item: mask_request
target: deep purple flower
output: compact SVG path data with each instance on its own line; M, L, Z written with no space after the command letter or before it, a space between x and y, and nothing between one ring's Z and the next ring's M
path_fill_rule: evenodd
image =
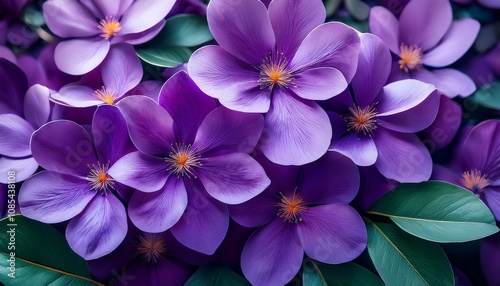
M457 70L448 68L442 69L428 70L425 66L436 68L446 67L462 57L474 42L481 26L476 20L470 18L453 21L451 5L448 0L412 0L404 8L398 20L390 11L382 7L375 7L371 9L369 22L371 32L378 36L383 40L398 59L392 66L390 81L394 81L411 78L434 84L438 89L449 97L462 96L467 96L475 91L475 85L468 76Z
M124 42L134 45L143 43L153 38L161 30L165 23L164 19L174 4L176 0L128 0L120 1L98 0L91 1L87 0L50 0L43 4L44 18L51 31L61 38L66 38L63 42L59 43L55 51L55 60L58 67L63 71L69 74L85 74L99 65L104 59L113 45L117 43Z
M366 247L367 234L363 221L357 212L348 204L356 195L359 185L359 172L351 160L335 152L329 152L318 160L302 167L276 165L261 156L259 161L264 167L271 180L271 185L260 195L243 204L229 207L233 220L246 227L262 226L246 241L241 258L241 268L246 278L254 285L283 285L290 281L300 269L305 251L309 257L325 263L335 264L347 262L357 257Z
M478 3L486 7L496 9L500 8L500 1L496 0L477 0ZM455 2L461 4L470 4L474 1L472 0L452 0Z
M128 136L126 122L118 109L113 106L100 106L96 112L92 124L92 138L82 126L70 121L60 120L49 122L34 133L31 140L31 148L33 156L42 167L46 169L25 181L19 192L19 202L22 215L46 223L55 223L70 220L66 230L66 239L73 250L87 260L99 258L115 249L123 240L127 232L127 217L125 208L120 200L115 195L123 186L117 183L108 173L108 169L122 156L134 149Z
M206 15L206 13L207 5L201 0L177 0L175 4L171 10L169 14L169 16L175 15L183 13L194 14L202 15Z
M443 180L465 188L479 196L491 210L497 220L500 220L500 142L498 139L500 135L500 120L487 120L470 129L466 129L459 143L458 150L456 150L454 158L448 167L440 166L434 166L433 179Z
M327 114L313 100L325 100L338 94L346 88L356 71L359 39L355 30L343 24L335 22L324 24L326 11L320 0L273 0L267 9L263 3L257 0L234 1L230 0L212 0L209 5L207 12L209 28L220 46L210 46L204 47L195 52L188 63L188 70L193 79L205 93L220 100L221 104L233 110L257 113L266 113L264 133L258 147L273 162L285 165L299 165L314 161L326 153L331 137L331 129Z
M71 83L61 88L58 92L51 95L51 99L56 103L73 107L87 107L105 104L114 105L129 91L138 85L142 79L143 73L141 64L135 53L134 49L130 44L121 43L114 45L103 62L100 71L100 80L97 86L89 86L77 83Z
M207 262L207 256L195 252L184 246L177 241L169 231L155 234L143 232L135 228L133 225L129 224L129 232L123 241L114 251L107 255L98 259L89 261L89 268L94 278L107 284L113 279L117 281L112 285L163 285L168 282L171 286L182 285L189 277L193 273L195 268L189 264L192 259L202 263Z
M396 82L386 85L390 70L391 55L387 47L378 37L371 34L362 34L358 70L351 83L353 94L347 90L338 96L325 103L325 109L335 111L329 114L332 122L333 132L332 144L330 150L339 152L350 158L359 166L369 166L374 164L381 173L387 178L396 180L400 182L418 182L428 180L432 170L432 162L429 152L421 141L414 133L422 130L430 125L434 120L438 111L440 98L434 86L415 80L409 79Z
M244 114L221 107L217 107L214 100L201 92L185 72L178 72L163 86L159 99L159 105L149 98L134 96L123 99L118 105L126 118L131 138L138 150L120 159L110 170L110 174L118 181L138 190L132 197L129 206L129 215L133 223L141 230L155 233L164 231L170 228L174 236L187 247L206 254L212 254L221 243L227 231L229 220L229 216L226 204L237 204L249 200L264 190L269 184L269 180L261 166L248 154L254 149L262 131L264 118L259 114Z
M372 205L374 203L385 194L396 187L397 187L398 183L397 181L391 180L386 178L379 172L375 166L370 166L366 167L359 167L360 179L360 187L356 197L353 201L352 204L356 209L363 212L368 210Z
M28 89L27 79L24 73L14 64L4 59L0 59L0 167L0 172L4 174L12 170L16 172L16 182L23 181L34 173L39 166L37 162L32 156L30 148L30 137L35 130L48 121L50 117L51 107L49 100L50 89L40 85L34 85ZM0 176L0 183L7 183L7 176Z
M498 265L500 265L500 234L496 234L483 240L480 251L480 256L483 273L489 285L500 285L500 273L498 270Z

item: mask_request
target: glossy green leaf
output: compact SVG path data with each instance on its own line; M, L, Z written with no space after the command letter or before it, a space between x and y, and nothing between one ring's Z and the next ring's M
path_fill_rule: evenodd
M14 216L12 221L7 218L0 221L0 282L10 286L39 285L64 286L76 286L103 285L91 280L86 262L71 250L63 235L51 226L20 216ZM15 278L9 277L10 272L10 266L11 252L15 253ZM11 239L11 233L15 233L14 239Z
M375 274L363 267L353 262L335 265L325 264L308 258L304 261L303 268L303 285L306 286L377 286L383 286L384 284Z
M473 94L472 99L477 103L485 107L497 110L500 110L500 82L495 82L491 84L483 87L479 89Z
M198 15L188 14L180 14L167 19L164 29L147 45L155 48L176 47L192 47L200 45L214 39L209 29L206 17Z
M488 207L476 196L472 192L446 182L434 181L429 181L415 184L401 184L378 200L372 207L368 213L389 217L393 221L406 232L427 240L438 242L463 242L482 238L495 233L499 230L496 225L494 217Z
M207 265L199 268L186 282L183 286L249 286L251 285L246 279L232 271L231 269L225 266L217 265Z
M192 53L189 48L181 47L171 47L162 49L158 48L144 48L136 50L137 55L144 61L152 65L164 67L175 67L183 63L186 63Z
M385 283L389 286L395 285L416 286L424 285L429 286L450 286L454 285L454 275L450 264L444 252L438 244L433 242L422 240L408 234L401 230L395 225L383 223L375 223L369 220L365 220L368 234L368 252L372 260L375 267Z

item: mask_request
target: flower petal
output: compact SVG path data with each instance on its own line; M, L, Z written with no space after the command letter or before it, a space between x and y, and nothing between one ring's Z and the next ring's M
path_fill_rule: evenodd
M79 214L96 195L95 191L90 190L90 186L87 181L83 178L58 173L49 171L43 171L36 174L24 182L19 193L19 203L21 212L24 216L46 223L58 223L72 218Z
M50 104L49 100L50 92L48 88L39 84L35 84L29 88L26 94L24 102L24 112L26 120L31 123L31 125L38 128L44 124L49 120L50 110Z
M398 184L396 181L387 179L379 172L375 166L371 166L367 167L363 167L359 168L360 176L360 187L357 195L352 204L357 210L363 212L369 210L372 204L376 202L378 199L391 190L395 188Z
M128 34L142 32L154 26L166 17L175 3L175 0L135 0L124 13L120 21L122 34Z
M218 44L231 54L248 63L255 66L259 66L264 58L265 58L275 49L275 36L269 18L268 12L264 4L257 0L233 1L235 0L217 0L210 3L207 9L207 13L209 28Z
M419 182L425 181L429 179L432 171L432 161L429 152L425 146L416 135L412 134L398 133L385 129L375 133L373 138L378 150L378 158L375 164L379 171L387 178L406 183Z
M97 160L95 154L94 145L87 131L81 126L71 121L63 120L57 120L48 123L33 133L31 140L31 149L33 157L37 160L40 165L47 170L65 174L69 174L86 177L89 172L89 165L96 164Z
M219 107L206 116L199 128L194 141L193 148L200 152L203 152L203 156L207 157L236 152L241 153L249 153L253 151L261 135L264 125L264 118L259 114L244 113L233 111L223 107Z
M480 26L479 22L473 19L465 18L454 22L440 43L434 48L423 55L423 64L434 67L442 67L447 66L453 63L463 56L472 45L474 42L479 32Z
M361 166L368 166L373 165L376 161L378 156L378 152L372 138L363 134L358 134L354 132L350 132L349 134L334 141L333 141L331 146L329 150L338 152L346 156L352 160L356 165ZM375 132L379 132L376 129Z
M244 247L241 256L241 269L246 278L254 285L260 285L275 286L287 284L297 273L301 266L304 254L295 226L287 222L275 218L271 223L260 228L249 238Z
M356 195L358 191L360 183L360 179L358 169L354 163L348 158L336 152L327 152L322 158L310 164L301 167L298 179L297 188L305 201L309 204L313 204L348 203L352 201Z
M213 254L222 242L227 232L229 225L229 213L225 205L211 198L206 195L201 184L194 181L189 181L186 186L188 190L188 203L185 212L177 223L171 229L172 233L177 240L189 248L201 253L209 255Z
M399 25L399 35L402 43L409 45L415 45L423 51L426 51L434 47L443 37L448 30L452 23L452 10L450 2L447 0L419 0L415 1L410 1L405 7L400 16Z
M292 93L279 89L274 92L273 99L273 104L265 119L265 124L263 136L260 141L259 146L268 159L278 164L287 165L302 165L313 161L325 154L329 146L332 135L332 130L329 119L325 111L321 109L317 103L299 98Z
M46 23L52 32L60 37L66 38L83 37L90 37L99 35L101 31L98 28L98 22L92 14L83 6L77 1L55 0L51 0L43 3L43 15Z
M392 52L399 55L399 23L393 13L384 7L377 6L370 9L369 23L370 31L377 36L382 39Z
M165 184L159 191L151 193L135 192L130 201L128 211L131 220L135 226L144 231L148 232L157 233L162 232L170 228L179 221L186 208L188 201L186 190L183 180L174 176L170 176Z
M187 143L193 143L198 128L208 114L216 108L215 100L202 92L196 85L186 72L182 71L172 76L164 85L160 91L159 104L171 115L174 120L174 125L177 138L182 138L182 142Z
M167 163L163 159L147 155L140 152L133 152L124 156L111 166L108 172L114 179L123 184L134 188L140 191L149 193L158 191L164 186L169 176L168 167Z
M500 220L500 187L492 187L490 186L489 188L483 191L483 199L485 203L489 208L497 221Z
M385 128L404 133L414 133L422 130L430 126L436 118L439 109L440 99L440 94L435 90L429 94L425 100L416 106L401 112L385 116L381 115L378 116L379 124ZM410 95L410 91L405 93L400 93L400 95ZM397 82L392 84L397 84Z
M276 218L277 212L276 203L279 202L279 197L275 194L266 190L260 194L253 198L241 204L235 205L228 205L229 211L233 220L239 224L245 227L257 227L266 224L275 218Z
M108 162L111 167L115 162L126 154L134 150L133 145L129 138L127 127L125 120L119 109L114 106L106 105L101 105L96 111L92 123L92 133L96 150L99 160L103 163Z
M120 109L126 120L132 141L139 151L151 155L168 155L171 149L171 144L176 143L174 129L174 121L168 112L153 100L147 97L141 96L129 96L120 101L117 105Z
M38 162L32 157L27 158L23 159L10 159L6 157L0 157L0 173L6 174L10 171L15 171L15 182L22 182L35 173L39 166ZM0 179L0 183L4 184L8 184L13 182L8 180L8 176L2 176Z
M356 100L356 105L363 107L371 105L378 94L387 82L391 69L392 60L390 51L384 43L377 37L371 34L361 34L360 36L361 42L357 72L352 80L352 87Z
M366 229L363 221L359 214L349 205L339 204L328 204L309 208L307 211L302 214L304 220L297 224L299 236L305 251L308 256L321 262L332 264L344 263L352 260L360 255L366 247L367 239Z
M78 107L80 108L94 106L103 104L103 101L98 99L94 94L94 90L91 88L86 86L75 84L70 84L61 88L58 93L54 93L50 95L50 98L57 103L73 107Z
M500 273L498 270L498 266L500 262L500 234L496 234L487 238L482 241L480 250L481 266L484 275L489 285L500 285Z
M304 40L298 49L290 65L294 71L317 67L332 67L340 70L348 82L350 82L356 71L357 66L360 41L356 31L350 27L339 22L331 22L319 26L312 31Z
M273 0L268 8L269 17L276 36L276 44L279 52L283 52L286 56L293 56L304 38L315 28L325 22L326 14L324 5L319 1L297 0L293 1L283 0Z
M55 50L54 60L58 68L64 72L73 75L80 75L88 73L99 65L104 59L108 53L110 46L109 41L98 39L94 40L90 39L75 39L64 41L58 44Z
M320 67L318 68L308 69L295 76L293 84L290 88L292 90L299 96L305 99L316 100L325 100L339 94L346 89L348 84L343 74L338 69L327 67Z
M20 117L14 114L0 114L0 154L7 156L14 157L22 157L31 155L30 147L29 145L31 136L34 131L34 129L27 121Z
M23 71L15 64L5 59L0 58L0 86L2 87L0 91L0 113L14 113L20 116L23 116L23 102L26 91L28 88L28 81ZM5 103L6 107L2 107Z
M245 63L227 52L223 48L216 46L207 46L197 50L191 57L188 63L188 70L189 74L199 87L204 92L210 96L219 99L223 105L231 109L247 112L255 112L264 113L269 110L271 92L267 89L261 89L258 82L259 78L259 72L250 65Z
M469 76L457 70L453 69L438 69L430 71L423 68L417 73L415 73L414 78L428 83L434 84L436 88L450 98L452 98L458 95L461 97L466 97L473 93L476 89L475 84Z
M203 165L197 173L204 187L211 196L220 201L227 204L237 204L245 202L259 194L271 183L262 167L253 158L246 154L238 153L232 154L226 154L221 156L208 158L207 160L203 160Z
M382 117L401 113L409 110L417 106L423 102L434 93L436 89L433 85L423 83L417 80L408 79L395 82L387 85L383 88L383 92L378 96L379 103L377 107L378 117Z
M102 79L105 86L115 92L116 96L120 97L133 88L138 85L142 78L143 74L143 70L139 58L136 56L135 51L132 45L122 43L113 45L102 65Z
M111 252L118 247L125 237L127 233L127 216L124 205L112 194L105 195L107 196L99 195L95 196L86 207L83 212L72 219L68 225L66 231L66 238L71 248L79 255L87 260L97 259Z

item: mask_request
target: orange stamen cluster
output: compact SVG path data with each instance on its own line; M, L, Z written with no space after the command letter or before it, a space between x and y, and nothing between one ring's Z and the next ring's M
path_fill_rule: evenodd
M98 26L98 27L102 32L101 37L102 37L106 40L108 40L116 35L121 29L121 25L118 20L114 17L108 15L105 19L101 20Z
M421 66L422 62L422 53L420 49L416 46L407 46L403 44L401 44L400 49L400 55L399 53L400 60L398 61L400 68L406 72L411 72L409 71L417 69Z
M93 164L89 166L90 172L86 179L91 186L91 190L100 191L102 195L105 195L107 191L111 189L115 189L114 184L114 179L108 175L109 162L106 164L102 164L98 162L97 165Z
M353 107L355 108L349 108L350 113L345 119L347 123L347 130L349 131L353 130L358 133L363 132L364 135L371 135L372 131L377 128L378 120L376 119L377 113L373 106L367 106L362 108L358 106Z
M291 196L286 196L279 192L281 198L280 202L276 205L279 209L277 215L282 218L286 221L292 223L296 223L303 220L301 214L307 210L307 206L301 196L295 192Z
M202 165L200 162L200 155L198 155L196 151L192 150L191 145L177 144L177 143L172 145L174 151L169 153L169 157L166 157L165 160L169 165L167 170L178 177L182 177L185 176L189 178L193 177L196 178L196 176L193 172L193 167L201 167Z
M467 171L463 173L461 180L462 185L469 190L475 193L480 193L484 188L488 187L491 183L491 181L487 178L488 177L480 172L482 171L476 170L470 170L472 171Z
M139 236L140 243L137 248L138 254L142 256L147 262L152 262L156 263L160 259L164 258L163 254L166 250L165 244L159 235L147 233L143 236Z
M286 87L293 83L293 77L292 73L288 69L288 61L283 53L276 52L274 55L271 53L263 60L261 65L258 69L260 70L260 74L258 82L261 89L272 89L275 85Z

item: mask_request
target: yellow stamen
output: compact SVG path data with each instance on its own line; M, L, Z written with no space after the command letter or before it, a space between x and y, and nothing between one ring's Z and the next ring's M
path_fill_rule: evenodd
M168 170L169 171L178 177L185 176L188 178L192 177L197 178L193 171L193 167L201 167L202 165L200 162L201 159L197 152L191 149L191 145L178 144L172 145L174 151L169 154L169 157L166 157L165 160L169 165Z
M94 96L99 99L105 103L110 104L108 105L113 105L116 99L116 96L114 91L105 87L102 87L102 88L95 91L94 92Z
M152 262L156 263L159 259L164 258L163 255L166 249L166 247L163 241L159 235L147 233L143 236L139 236L140 243L137 248L138 254L142 256L147 262Z
M119 22L116 18L111 16L107 16L104 20L101 20L99 25L98 26L98 27L103 33L100 35L106 40L108 40L114 36L121 30L121 26Z
M363 108L359 107L358 105L353 108L349 108L351 115L347 116L346 118L348 131L355 130L357 133L362 132L366 135L370 135L377 127L378 120L376 119L377 113L373 106L367 106Z
M301 196L294 191L292 195L288 197L279 192L281 199L277 205L279 208L277 215L287 221L291 223L296 223L303 220L300 214L307 210L307 207Z
M403 44L401 44L400 49L400 53L399 55L400 59L399 61L400 69L405 70L405 72L408 72L412 70L418 69L422 63L422 53L420 49L416 46L407 46Z
M258 82L261 89L272 89L276 85L286 87L293 83L293 77L292 73L288 69L288 62L286 58L283 53L278 52L275 54L270 53L268 57L263 60L261 65L258 69L260 70L260 74Z
M484 188L488 187L491 183L491 182L487 177L485 174L481 174L481 171L477 170L470 170L472 171L467 171L463 173L461 180L462 185L469 190L475 193L480 193Z
M115 189L114 184L114 179L108 175L109 162L106 164L102 164L99 162L96 164L89 165L90 170L89 174L86 178L90 185L92 190L100 191L102 195L105 195L107 191L111 189Z

